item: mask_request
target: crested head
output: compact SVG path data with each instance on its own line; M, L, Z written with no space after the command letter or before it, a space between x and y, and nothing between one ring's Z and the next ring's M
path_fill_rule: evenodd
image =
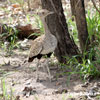
M38 14L40 17L44 17L48 15L49 14L53 14L54 12L44 9L43 9L39 11Z

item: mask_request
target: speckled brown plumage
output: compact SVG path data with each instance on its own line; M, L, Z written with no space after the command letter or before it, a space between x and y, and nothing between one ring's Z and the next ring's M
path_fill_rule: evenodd
M46 55L53 52L55 49L57 45L57 40L55 36L51 34L46 23L45 22L45 16L46 16L50 13L46 10L42 10L41 14L40 12L40 17L43 23L44 27L45 33L37 38L32 42L32 47L31 45L29 56L29 60L27 61L31 62L33 58L34 61L34 58L40 58L38 57L41 53L41 55Z
M47 25L45 21L45 17L49 15L47 14L53 14L53 13L46 10L42 10L39 14L41 20L44 26L44 34L35 39L32 43L30 50L28 62L32 62L36 57L38 59L37 68L36 73L37 71L36 77L37 75L36 80L37 82L39 79L38 67L39 65L39 58L40 60L42 56L47 55L49 58L51 54L53 52L57 46L57 40L55 36L51 34L51 32L49 30ZM48 66L45 67L47 68L50 80L51 82L51 76L50 71ZM47 65L48 63L48 58L47 60Z

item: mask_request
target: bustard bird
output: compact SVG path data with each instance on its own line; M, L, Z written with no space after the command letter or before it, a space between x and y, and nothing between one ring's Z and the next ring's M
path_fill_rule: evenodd
M48 16L50 14L54 14L54 12L51 12L47 10L43 9L42 8L41 12L38 13L39 16L44 26L44 34L40 36L34 40L31 46L29 55L28 62L32 62L36 57L38 60L37 66L36 73L37 71L36 77L36 81L40 80L39 79L39 75L38 71L39 61L40 60L42 56L47 55L47 57L51 57L50 56L57 46L57 40L55 36L51 34L51 33L48 28L48 24L47 26L45 19L47 15ZM50 71L48 66L46 66L47 68L50 80L51 80L51 76Z

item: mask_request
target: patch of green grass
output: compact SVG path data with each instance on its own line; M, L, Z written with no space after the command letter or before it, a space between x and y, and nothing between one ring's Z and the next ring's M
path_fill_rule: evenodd
M25 0L8 0L8 2L13 3L20 3L18 4L23 5L24 1Z
M1 88L2 94L0 96L0 100L15 100L14 96L13 95L13 91L10 87L10 94L7 93L7 87L4 79L1 79Z
M38 15L34 14L35 22L34 24L36 24L37 28L40 29L40 33L35 33L31 34L28 38L32 36L32 35L39 36L43 34L44 34L44 28L42 23ZM28 16L28 18L29 18L29 17Z
M40 30L40 31L42 35L44 33L44 29L43 24L38 15L34 15L35 21L37 25L37 26Z
M18 32L16 29L5 25L3 27L5 31L1 34L0 35L1 40L2 39L0 44L3 49L8 52L11 52L12 49L16 47L18 47L18 44L17 46L16 42L18 38L17 36ZM10 41L8 42L5 41ZM7 46L8 44L8 48ZM6 45L6 43L7 43L7 44Z
M35 100L39 100L37 96L33 96L35 97Z
M62 100L66 100L66 98L64 94L66 93L63 93L62 96Z
M100 100L100 95L98 96L96 96L96 100Z
M90 76L94 77L95 78L100 76L100 71L97 69L96 64L100 64L100 59L95 60L97 61L94 60L94 61L90 58L91 59L86 59L83 57L81 62L80 63L77 59L77 56L73 56L73 57L69 59L70 58L66 58L67 62L66 64L62 64L60 65L65 67L63 67L64 73L65 74L69 75L68 76L67 81L67 83L70 83L70 78L71 76L76 74L76 75L80 76L80 79L85 80ZM66 70L68 71L65 71Z
M72 18L69 18L67 22L68 23L68 27L70 35L72 36L76 44L79 45L78 33L77 28L75 21L72 21Z
M86 51L82 54L84 55L78 55L71 57L73 58L65 57L66 59L66 64L61 64L63 71L63 73L68 75L70 77L67 80L69 83L71 75L75 74L80 75L81 80L82 79L86 79L87 76L91 76L96 77L100 76L100 72L97 67L98 66L100 65L100 49L99 51L100 45L100 15L97 11L92 14L91 15L90 9L88 12L87 10L87 14L86 18L88 27L89 38L91 42L90 49L90 51L88 52ZM69 31L73 37L77 45L78 43L79 45L78 35L77 28L75 22L70 19L69 19L67 23L68 23L69 29ZM83 59L82 60L80 63L77 59L77 56L81 56L79 57ZM68 72L67 72L64 70L68 70ZM88 55L87 59L86 56L86 55ZM94 61L93 59L94 57Z
M93 35L95 39L96 38L95 40L100 41L100 15L97 11L92 14L91 13L89 9L87 12L87 17L86 18L88 27L88 31L90 40L94 39L93 38Z

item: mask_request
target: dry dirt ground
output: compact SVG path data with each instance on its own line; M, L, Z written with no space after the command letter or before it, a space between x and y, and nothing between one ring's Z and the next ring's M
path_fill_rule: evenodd
M6 52L4 50L0 49L0 79L3 80L0 84L0 94L2 94L3 81L4 81L6 89L8 90L6 90L11 96L11 90L13 91L12 94L13 95L18 98L21 98L17 100L100 100L100 79L96 80L98 79L92 81L88 83L85 82L85 83L78 77L80 76L75 75L70 78L70 82L69 80L69 76L63 74L63 71L62 71L57 63L57 60L52 56L49 61L49 64L52 77L52 82L50 82L46 69L44 70L43 68L46 64L46 58L42 58L40 62L41 62L40 68L39 70L40 82L36 82L36 60L29 64L27 62L23 63L27 59L29 51L29 48L22 49L16 49L11 53L12 54L7 56Z
M91 81L92 82L85 82L85 83L80 79L78 75L74 75L70 77L70 81L68 75L64 75L63 73L64 73L58 64L56 58L52 56L50 59L49 63L50 69L52 76L52 81L51 83L48 77L48 75L46 72L46 68L44 71L43 67L47 64L45 63L46 59L47 58L42 58L39 72L40 78L40 82L36 82L36 61L35 61L29 65L27 62L24 63L25 60L27 60L28 55L29 51L29 48L14 49L11 53L10 55L0 48L0 81L1 79L0 86L0 97L2 94L2 89L5 83L6 90L8 94L13 95L17 98L16 100L100 100L100 79L96 79ZM66 10L68 6L66 6L65 9ZM1 20L3 15L1 14L2 15L0 20ZM8 22L7 20L4 21ZM19 97L21 99L18 99ZM7 17L8 19L8 14ZM23 22L25 22L24 20Z

